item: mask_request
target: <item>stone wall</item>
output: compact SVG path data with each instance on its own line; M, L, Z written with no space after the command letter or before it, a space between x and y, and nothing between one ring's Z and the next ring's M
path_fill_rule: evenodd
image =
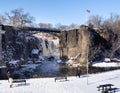
M68 59L72 58L76 58L78 63L81 63L82 65L86 65L88 55L87 57L87 53L88 45L89 38L88 33L88 29L87 27L82 25L80 28L81 29L75 29L67 31L61 31L61 35L60 40L61 40L60 45L61 46L60 50L61 48L60 52L62 57L66 56L67 58L68 56ZM80 54L79 56L76 55ZM77 56L77 58L75 57Z

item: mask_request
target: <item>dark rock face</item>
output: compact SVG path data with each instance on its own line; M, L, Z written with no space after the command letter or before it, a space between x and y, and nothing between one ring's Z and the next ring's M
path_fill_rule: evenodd
M89 40L90 44L89 47L90 45L89 50L89 61L99 60L105 57L105 51L111 50L110 49L112 46L112 44L102 37L93 29L89 29L90 33L90 42Z
M7 28L10 30L6 31L5 38L5 44L3 48L4 52L4 60L9 61L13 59L18 59L22 58L27 59L29 57L31 57L31 53L32 49L39 49L39 39L31 35L30 33L19 30L11 29Z

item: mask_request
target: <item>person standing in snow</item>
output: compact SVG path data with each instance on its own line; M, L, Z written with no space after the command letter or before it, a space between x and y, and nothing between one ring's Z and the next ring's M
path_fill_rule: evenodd
M76 72L76 78L78 75L79 79L81 75L81 71L80 67L77 67Z
M8 79L9 85L10 83L10 89L12 87L13 77L12 78L12 74L9 70L7 73Z

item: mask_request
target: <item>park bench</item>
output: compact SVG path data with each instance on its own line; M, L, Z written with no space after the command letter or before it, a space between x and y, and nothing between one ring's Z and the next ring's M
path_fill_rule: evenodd
M24 82L25 86L26 84L26 80L24 79L13 79L12 82L12 84L15 83L20 83ZM10 85L11 88L13 86L11 85Z
M65 79L63 80L67 81L67 76L62 76L64 77L55 77L55 83L56 81L56 80L60 80Z
M14 83L19 83L24 82L26 86L26 80L24 79L15 79L11 82Z
M100 85L97 87L99 92L100 90L101 92L102 93L112 93L110 92L114 93L119 89L117 88L113 88L111 87L115 85L112 84L102 84L104 85Z
M118 88L112 88L107 90L109 91L107 92L114 93L118 91Z
M100 90L104 91L108 89L112 89L110 88L115 85L112 84L102 84L104 85L100 85L97 87L99 92Z

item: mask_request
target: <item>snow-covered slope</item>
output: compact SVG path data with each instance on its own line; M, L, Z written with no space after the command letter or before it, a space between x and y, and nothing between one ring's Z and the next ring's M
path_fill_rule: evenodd
M13 84L13 88L11 88L10 89L9 84L7 80L1 80L0 83L0 93L100 93L100 91L97 91L97 86L101 84L104 84L109 83L114 84L114 87L120 88L120 70L117 70L108 72L103 73L93 74L88 75L88 78L87 75L82 75L81 78L76 77L72 76L73 77L68 77L68 81L60 80L61 81L57 80L55 83L54 78L41 78L31 79L27 79L27 83L26 87L24 84ZM115 93L120 93L119 89L118 92Z
M91 66L100 67L120 67L120 63L112 62L107 63L105 62L99 62L101 63L96 63Z

